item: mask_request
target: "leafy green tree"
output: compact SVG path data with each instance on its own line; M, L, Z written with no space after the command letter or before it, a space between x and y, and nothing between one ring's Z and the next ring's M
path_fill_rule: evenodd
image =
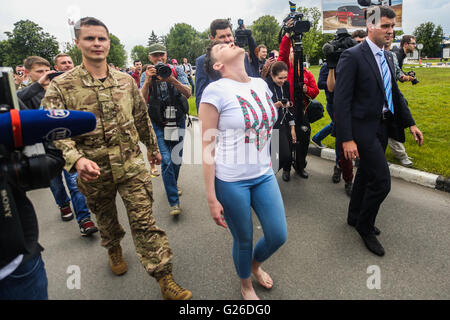
M5 32L8 38L8 39L2 42L0 51L2 65L14 67L23 63L24 59L30 56L36 55L46 59L50 62L59 51L59 45L55 37L43 31L43 29L37 24L29 20L20 20L14 24L14 28L12 32Z
M133 47L131 53L131 57L132 61L138 60L142 60L141 61L143 65L147 63L148 63L148 47L146 47L141 45L137 45Z
M168 52L169 56L176 59L181 62L185 56L190 62L195 61L195 58L203 53L205 41L201 39L199 34L193 27L188 24L184 23L176 23L171 29L169 33L166 37L166 45Z
M150 37L148 39L148 46L150 46L150 45L155 43L159 43L160 41L159 37L157 36L153 30L152 31Z
M310 31L304 34L302 39L303 43L304 52L305 60L312 64L316 64L323 55L322 52L322 47L320 44L323 40L323 38L320 26L321 12L319 8L315 7L308 8L304 7L298 7L297 11L304 14L303 20L307 20L311 22L311 27Z
M442 26L438 25L437 28L434 23L430 22L420 24L414 31L413 34L415 37L417 43L423 43L423 48L421 52L421 56L434 57L438 57L441 50L441 44L443 36L443 31Z
M261 17L254 21L252 27L251 25L252 34L257 44L263 44L267 47L269 52L272 50L279 50L278 35L280 30L280 26L277 21L275 17L270 15L266 15Z
M110 49L109 54L107 59L107 63L112 63L116 66L121 67L125 67L125 66L127 62L127 54L123 44L122 45L120 41L115 35L111 34L110 35Z
M64 52L68 54L72 59L73 62L75 66L80 65L81 65L82 61L82 54L81 52L75 44L69 43L68 42L65 44L65 48Z

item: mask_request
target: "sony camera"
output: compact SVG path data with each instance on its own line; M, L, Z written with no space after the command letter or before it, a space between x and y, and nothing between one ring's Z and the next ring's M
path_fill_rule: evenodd
M290 13L283 21L283 28L287 34L288 33L294 32L296 34L300 34L308 32L311 28L311 22L306 20L303 20L303 14L296 11L296 4L293 3L289 1L290 7ZM287 23L291 18L294 22L293 26L288 26Z
M252 35L251 30L247 29L244 29L244 23L243 19L238 19L238 27L235 32L235 44L240 47L243 48L248 45L248 37L250 37Z
M328 68L335 68L342 52L358 44L351 36L345 28L339 28L336 33L335 38L324 45L322 49L325 57L327 61Z
M415 85L419 83L419 80L416 79L416 73L413 71L411 71L407 73L407 75L413 77L413 80L411 81L412 85Z
M172 72L171 68L167 65L161 62L159 62L154 66L156 70L158 76L164 79L165 79L169 78L172 74Z
M50 180L62 171L64 164L61 151L49 144L46 149L42 144L38 144L21 148L13 148L0 144L0 180L4 182L9 181L27 191L35 189L46 188L50 186ZM12 69L8 68L0 68L0 114L8 112L13 109L19 109L18 101L16 93L14 81L12 75ZM5 123L1 123L2 127L7 125Z

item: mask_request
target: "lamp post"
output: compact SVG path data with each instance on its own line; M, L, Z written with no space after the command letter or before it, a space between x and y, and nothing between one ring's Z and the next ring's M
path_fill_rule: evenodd
M421 43L420 42L417 46L417 48L419 52L419 65L421 65L421 51L423 48L423 44Z

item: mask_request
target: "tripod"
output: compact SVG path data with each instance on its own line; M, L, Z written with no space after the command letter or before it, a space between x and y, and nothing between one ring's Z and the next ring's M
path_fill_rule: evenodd
M293 145L294 156L293 159L293 166L296 172L300 174L306 166L306 157L308 150L311 131L309 122L306 114L305 113L303 85L304 87L303 48L302 41L303 33L295 33L292 39L292 44L294 55L294 75L293 80L295 117L296 127L297 143Z

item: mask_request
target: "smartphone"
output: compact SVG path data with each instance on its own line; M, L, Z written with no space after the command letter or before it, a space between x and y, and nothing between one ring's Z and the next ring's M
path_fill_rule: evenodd
M60 75L64 74L64 72L57 72L55 73L50 74L49 73L48 78L51 80L56 77Z
M270 54L269 52L269 58L275 58L275 53L271 52Z

